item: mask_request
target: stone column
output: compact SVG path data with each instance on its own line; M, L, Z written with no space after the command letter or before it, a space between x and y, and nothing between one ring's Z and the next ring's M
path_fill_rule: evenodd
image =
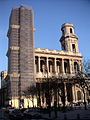
M54 60L54 64L55 74L57 72L57 68L56 61L56 57Z
M74 93L75 103L77 100L77 95L76 97L77 92L76 89L76 85L74 85Z
M64 59L62 59L62 73L64 73Z
M72 62L70 58L69 60L69 64L70 70L70 74L72 74L72 63L70 62Z
M46 68L47 66L47 70L49 73L49 68L48 61L48 56L46 61L47 61L46 65L47 63Z
M67 101L68 103L67 98L67 94L66 83L64 81L64 87L65 95L65 99L66 101L65 102L67 106Z
M73 101L74 103L76 99L74 98L76 97L75 94L75 87L76 86L72 85L72 91Z
M40 70L40 56L38 56L38 72L42 72Z

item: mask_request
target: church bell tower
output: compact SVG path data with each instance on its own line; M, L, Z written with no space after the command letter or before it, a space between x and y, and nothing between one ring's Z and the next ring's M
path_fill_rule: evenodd
M79 52L78 49L78 37L75 35L74 30L74 25L70 23L65 23L61 26L62 36L60 39L62 50L66 51L70 52L68 51L76 53Z

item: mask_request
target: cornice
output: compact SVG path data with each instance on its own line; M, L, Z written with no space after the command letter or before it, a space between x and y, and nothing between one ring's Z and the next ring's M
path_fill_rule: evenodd
M68 56L78 57L82 58L82 54L78 52L76 53L75 53L68 51L60 50L62 51L58 50L56 50L52 49L54 50L49 49L37 48L35 48L35 53L42 54L48 54L55 55Z

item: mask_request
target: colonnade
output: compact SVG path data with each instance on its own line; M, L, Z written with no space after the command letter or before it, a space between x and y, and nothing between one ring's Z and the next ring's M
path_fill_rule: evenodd
M42 72L46 72L47 71L51 73L67 73L72 74L72 73L77 71L81 69L80 68L79 63L75 62L70 59L57 58L45 57L36 56L35 59L35 69L36 73L39 72L39 73Z
M69 83L63 82L64 83L60 83L59 82L58 87L55 83L53 87L52 85L50 88L51 97L50 95L50 100L51 106L53 106L55 101L56 101L57 106L58 106L63 103L64 104L63 102L65 102L65 105L70 105L72 102L75 103L82 101L83 103L84 96L82 91L78 88L77 87L76 85L73 85ZM48 105L47 101L48 97L47 88L47 84L45 87L45 84L43 84L39 85L40 88L39 89L43 88L43 92L41 91L39 91L38 104L41 106L46 107Z

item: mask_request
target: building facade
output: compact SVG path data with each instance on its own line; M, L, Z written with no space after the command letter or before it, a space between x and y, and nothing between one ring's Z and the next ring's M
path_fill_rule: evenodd
M54 92L54 94L50 101L51 101L51 104L53 107L55 99L59 99L57 100L57 104L62 104L61 95L60 96L58 92L62 92L60 93L64 95L62 96L66 96L66 104L70 104L68 103L73 102L83 101L83 93L81 89L78 85L72 85L67 83L67 81L65 82L68 78L75 76L78 71L82 71L82 56L78 49L78 37L75 35L74 30L74 25L70 23L64 23L61 27L62 35L60 39L60 43L61 43L62 50L51 50L47 49L35 48L35 73L36 83L40 83L43 84L43 79L44 81L48 78L49 79L53 77L56 79L57 78L59 82L58 84L59 85L54 87L60 87L59 88L57 93L55 93L54 89L56 88L51 88L51 93ZM47 96L45 100L42 95L42 91L41 94L40 92L41 96L42 97L38 98L42 100L38 100L40 104L40 101L42 106L43 104L44 108L47 104L48 103L46 99L48 99ZM62 83L60 78L62 77L64 80L64 82ZM44 98L46 93L46 92L44 89ZM41 86L44 88L45 84ZM46 86L45 90L47 88ZM54 95L57 94L56 96ZM51 85L51 82L50 83Z
M7 93L6 95L7 91L6 87L7 85L6 84L7 70L3 71L1 73L1 83L0 96L0 106L4 106L8 103L6 103L7 99L6 101L7 97L6 98Z
M5 79L7 75L7 70L3 71L1 73L1 88L3 88L4 87L6 82L5 83Z
M7 55L8 59L8 73L6 81L7 81L7 97L8 103L14 107L18 107L21 99L22 101L23 99L23 107L28 107L28 103L30 108L31 105L32 107L32 101L29 100L29 104L23 93L23 91L27 89L29 87L33 85L36 85L38 89L38 93L36 97L34 99L34 106L40 106L44 107L48 105L49 104L48 102L50 98L51 106L55 105L54 104L54 102L57 98L57 105L62 104L63 98L63 94L66 98L66 104L70 104L68 103L73 102L83 101L83 93L81 89L80 89L78 85L73 85L69 84L66 82L61 82L60 78L64 78L64 80L75 75L78 71L82 71L82 56L78 49L78 38L74 31L74 25L70 23L64 23L61 27L62 35L60 39L61 46L62 50L52 50L48 49L34 48L34 37L33 33L35 29L34 27L33 18L33 9L25 6L21 6L20 8L14 8L11 13L9 26L8 35L9 42ZM52 82L49 86L51 91L52 96L48 99L48 93L47 95L48 85L44 82L46 81L50 79L50 78L54 78L59 80L58 85L58 91L55 89L57 88L56 84L52 84ZM40 91L41 87L43 88L43 91Z

